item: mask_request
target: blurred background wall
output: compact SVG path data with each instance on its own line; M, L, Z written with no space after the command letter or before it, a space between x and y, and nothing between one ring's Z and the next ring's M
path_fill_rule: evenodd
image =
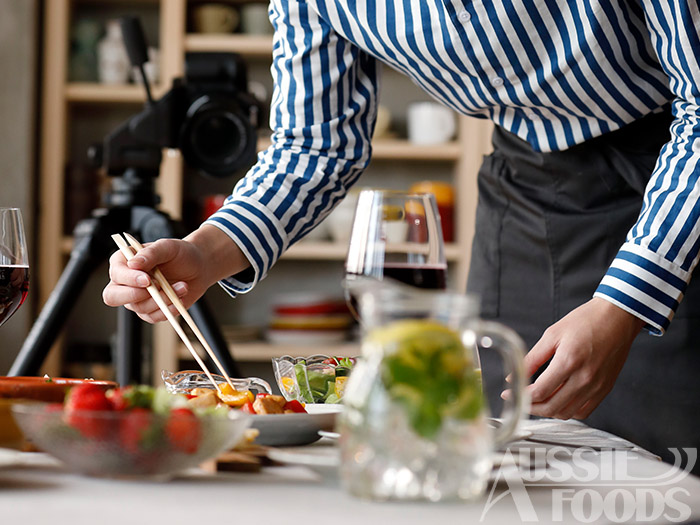
M0 206L21 208L28 237L30 256L30 272L33 261L33 228L35 216L34 181L35 175L37 60L39 44L38 32L39 0L0 0ZM29 329L32 316L31 287L28 301L0 330L0 376L7 372Z

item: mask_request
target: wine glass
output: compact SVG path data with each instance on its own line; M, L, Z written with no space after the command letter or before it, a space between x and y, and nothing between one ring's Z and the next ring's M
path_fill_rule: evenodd
M27 249L21 212L18 208L0 208L0 327L4 324L15 312L24 301L28 293L29 279L29 269Z
M389 278L410 286L428 289L445 289L447 270L441 224L434 195L427 193L421 194L387 190L363 190L359 195L354 218L346 260L344 286L348 303L353 315L359 320L354 288L361 285Z

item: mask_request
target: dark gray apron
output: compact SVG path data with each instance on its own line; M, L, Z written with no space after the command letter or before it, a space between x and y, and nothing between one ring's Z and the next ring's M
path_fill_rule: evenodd
M590 299L641 209L643 192L663 144L669 140L670 112L648 116L626 127L561 152L539 153L515 135L497 127L493 136L494 153L486 157L479 173L479 196L468 291L481 296L483 317L497 320L516 330L531 349L547 327ZM690 285L669 330L662 338L643 332L638 336L614 388L586 422L630 440L672 461L668 447L700 447L700 278ZM482 365L486 387L494 412L500 407L501 372L492 355L484 355Z

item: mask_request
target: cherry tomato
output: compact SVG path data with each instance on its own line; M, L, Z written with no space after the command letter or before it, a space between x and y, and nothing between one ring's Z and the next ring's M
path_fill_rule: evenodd
M291 410L292 412L299 413L307 413L307 412L302 404L297 400L292 400L286 402L283 408L285 410Z

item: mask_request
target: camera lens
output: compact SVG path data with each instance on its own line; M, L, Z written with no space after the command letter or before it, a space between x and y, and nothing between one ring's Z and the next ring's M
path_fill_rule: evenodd
M187 116L187 121L183 130L181 150L187 163L212 176L219 177L229 176L252 163L255 153L255 135L248 118L237 105L228 100L220 100L207 96L202 96L190 106Z
M238 152L242 144L240 139L241 135L245 135L245 131L240 124L239 120L229 113L221 115L216 113L211 115L204 115L193 123L192 135L193 148L203 157L216 161L221 161L231 156L231 152Z

